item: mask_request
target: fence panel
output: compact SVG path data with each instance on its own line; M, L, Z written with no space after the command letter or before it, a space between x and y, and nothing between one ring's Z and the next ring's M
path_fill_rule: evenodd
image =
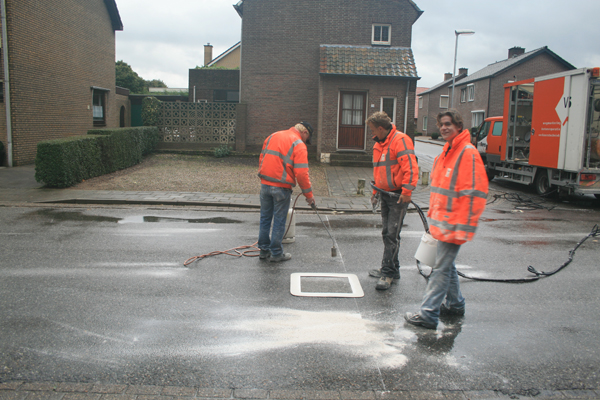
M199 103L177 102L161 102L159 113L158 126L162 142L171 142L205 144L220 144L235 145L236 117L236 103Z

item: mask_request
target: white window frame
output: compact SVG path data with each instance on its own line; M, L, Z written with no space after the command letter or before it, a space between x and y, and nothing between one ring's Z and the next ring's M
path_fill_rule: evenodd
M447 109L449 106L449 95L440 95L440 100L439 107L442 109ZM445 98L445 106L443 105L443 101Z
M467 88L462 88L461 90L460 101L461 103L465 103L466 102L466 98Z
M372 44L375 45L391 45L391 42L392 28L391 24L373 24L372 27ZM388 40L386 41L381 40L377 41L375 39L375 32L377 27L384 28L382 27L387 27L388 31Z
M422 96L419 96L418 99L418 103L419 107L417 108L422 109L423 107L423 103L424 101Z
M384 99L392 99L393 101L393 115L387 115L392 119L392 123L395 124L396 124L396 115L397 99L396 97L388 96L383 96L380 101L380 111L384 111L383 109L383 105Z
M485 110L474 110L472 111L471 112L471 127L475 128L479 126L485 119ZM480 119L475 117L476 115L477 114L481 114L481 118Z
M428 116L424 116L423 119L423 124L422 129L425 133L427 130L427 128Z
M468 100L469 102L474 101L475 97L475 95L474 84L469 84L468 86L467 84Z

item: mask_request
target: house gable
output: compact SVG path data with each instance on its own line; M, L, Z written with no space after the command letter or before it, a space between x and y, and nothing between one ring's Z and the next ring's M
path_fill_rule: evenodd
M243 19L241 44L242 52L240 75L240 102L248 103L247 146L259 147L268 134L304 120L318 127L316 137L329 136L331 146L335 146L336 127L334 123L337 118L338 84L347 89L367 93L369 112L376 111L371 106L378 108L384 96L394 97L399 121L404 122L406 109L412 117L414 113L414 97L406 94L416 89L415 81L418 77L411 50L412 26L422 13L412 0L396 0L385 2L378 0L299 0L282 2L274 0L242 0L234 6ZM389 45L372 45L373 33L375 25L385 25L390 27ZM355 60L349 68L343 69L337 61L365 55L365 59ZM368 63L377 60L386 60L385 68L369 67ZM405 108L405 99L410 97L410 104ZM379 92L368 91L376 86ZM334 103L331 108L322 102Z

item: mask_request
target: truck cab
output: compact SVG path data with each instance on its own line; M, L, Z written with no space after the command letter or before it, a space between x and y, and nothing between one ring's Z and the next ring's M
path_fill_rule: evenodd
M476 146L485 164L486 164L488 155L495 155L500 156L502 130L503 126L503 116L497 116L495 117L487 117L478 128L475 133Z

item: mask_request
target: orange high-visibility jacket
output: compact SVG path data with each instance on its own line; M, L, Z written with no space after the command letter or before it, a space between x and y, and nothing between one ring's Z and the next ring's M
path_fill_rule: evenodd
M259 162L259 176L263 184L291 189L296 186L296 180L299 185L305 197L309 199L313 197L311 184L310 180L306 145L301 139L300 132L293 127L287 130L275 132L268 137L264 142Z
M397 191L401 189L403 195L410 195L416 187L418 180L418 166L414 151L414 146L412 141L409 136L399 131L392 124L392 128L384 142L379 143L375 143L373 150L373 156L374 176L375 186L386 191ZM374 189L373 194L377 193Z
M488 191L488 180L483 162L476 148L470 143L471 137L468 130L464 130L449 143L446 143L441 154L435 159L431 176L430 205L428 215L430 219L430 232L434 238L444 242L457 244L459 245L471 240L474 236L480 216L484 210Z

